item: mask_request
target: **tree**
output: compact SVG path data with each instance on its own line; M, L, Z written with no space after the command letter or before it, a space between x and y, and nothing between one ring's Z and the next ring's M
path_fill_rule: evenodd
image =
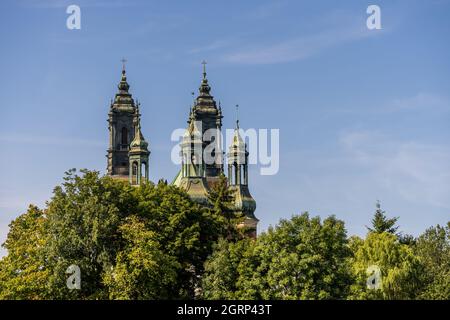
M43 249L45 245L45 236L44 229L45 217L44 212L35 206L30 205L26 213L20 216L10 223L10 228L7 239L3 245L4 248L8 250L8 254L0 260L0 299L42 299L48 297L47 287L48 269L46 265L45 256Z
M346 262L350 252L347 246L346 233L343 222L333 217L329 217L322 222L318 217L310 219L308 214L304 213L289 220L283 220L274 228L269 228L268 232L261 234L257 240L242 240L234 244L221 243L208 261L203 283L206 298L261 299L337 299L345 297L350 283L350 279Z
M119 229L120 225L125 218L134 212L136 207L133 195L134 190L128 183L115 180L109 177L100 177L98 172L85 170L81 170L82 175L77 175L75 169L67 171L62 186L57 186L54 190L54 195L48 204L46 225L48 238L45 250L48 262L51 266L51 272L48 280L52 297L62 299L75 299L108 298L108 290L102 282L102 273L114 264L117 253L124 244L124 239L120 237ZM81 290L69 290L66 285L67 279L66 269L73 264L79 267L81 272Z
M395 226L396 223L398 219L398 217L396 217L389 219L386 217L385 213L386 212L381 209L381 205L379 201L376 204L376 211L372 220L372 228L367 227L369 231L378 233L387 232L393 234L397 233L398 226Z
M202 297L208 299L234 299L239 296L235 294L239 287L240 279L239 266L243 264L244 256L249 247L253 245L253 240L245 239L235 242L231 242L221 238L215 247L213 253L205 264L205 274L202 280Z
M43 211L33 207L26 214L19 217L13 222L5 245L9 254L0 261L0 296L12 299L68 299L147 298L160 296L173 299L192 298L199 282L205 260L211 254L213 245L221 234L222 222L214 213L194 203L184 191L162 181L156 185L148 182L136 187L106 176L101 177L96 171L81 170L80 176L74 169L66 173L63 185L55 187L53 196ZM67 287L68 268L73 265L78 267L81 273L81 288L72 290ZM153 263L162 268L157 270ZM136 273L139 268L143 268L140 272Z
M110 270L105 272L104 277L104 281L109 290L109 298L114 299L170 299L171 288L176 285L177 275L180 265L174 256L171 256L164 252L157 240L156 234L146 228L145 224L136 217L129 217L120 229L126 242L125 248L117 254L115 265Z
M234 198L229 188L228 184L227 179L224 174L221 174L217 183L212 186L208 193L208 201L211 207L212 212L218 216L218 217L222 217L223 224L226 234L227 239L230 240L242 238L244 230L238 230L237 226L243 219L243 217L237 215L233 209L234 205Z
M353 257L351 260L351 266L354 280L351 289L350 299L414 299L421 286L419 275L421 272L421 267L419 259L413 253L412 248L399 242L397 237L391 233L385 232L380 233L374 232L369 232L365 240L355 240L351 247L353 250ZM367 281L370 275L368 271L377 269L381 272L381 277L376 281L381 284L381 288L367 288Z
M196 290L199 286L200 276L202 275L205 261L212 252L213 245L223 233L223 223L221 217L213 212L194 203L186 193L177 187L169 185L165 182L161 182L155 187L149 184L135 189L136 201L138 205L136 213L144 222L148 230L156 233L156 239L165 252L170 256L174 256L180 264L180 268L177 274L177 282L170 294L171 298L194 298Z
M424 270L421 274L424 288L422 292L417 297L421 299L435 299L450 300L450 222L445 227L438 226L427 229L418 239L414 247L414 251L423 265Z
M260 288L260 294L263 299L340 299L346 297L350 281L347 263L349 252L344 223L333 216L327 218L322 222L319 217L310 218L308 212L301 215L293 216L291 220L283 220L274 228L269 228L268 232L258 239L258 250L261 262L257 269L258 277L264 277L265 280Z

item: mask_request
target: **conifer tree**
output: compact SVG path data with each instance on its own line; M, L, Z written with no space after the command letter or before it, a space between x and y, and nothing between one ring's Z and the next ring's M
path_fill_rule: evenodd
M381 206L380 201L377 201L376 206L376 211L372 220L372 228L368 227L367 227L370 232L381 233L385 232L393 234L396 234L398 227L399 226L395 226L396 223L399 217L389 218L388 219L385 213L387 213L381 209Z

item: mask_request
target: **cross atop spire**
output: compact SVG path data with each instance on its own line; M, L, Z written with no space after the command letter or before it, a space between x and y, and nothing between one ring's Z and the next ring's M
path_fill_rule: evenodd
M236 104L236 129L239 129L239 106L240 105Z
M201 64L203 65L203 77L205 80L206 76L206 65L207 63L204 59Z
M122 62L122 71L124 74L125 70L125 67L127 60L124 58L123 57L120 61Z

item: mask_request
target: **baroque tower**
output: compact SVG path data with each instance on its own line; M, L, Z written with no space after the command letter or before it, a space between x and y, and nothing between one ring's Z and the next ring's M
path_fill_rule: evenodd
M148 144L145 140L142 134L141 129L140 122L140 118L138 118L138 122L135 127L135 131L134 138L130 145L129 156L129 162L130 166L129 171L129 180L131 185L139 185L145 180L149 180L149 165L148 161L150 152L148 150Z
M223 153L221 149L221 145L222 113L220 104L218 108L216 102L211 94L211 88L209 85L205 68L206 62L203 62L203 77L199 89L199 93L194 102L194 106L191 108L188 121L188 127L182 140L181 145L182 168L173 183L187 191L193 199L202 204L207 205L207 194L210 187L218 181L219 177L223 172ZM205 154L210 156L209 158L205 158Z
M144 175L148 178L148 157L149 153L147 149L148 144L143 137L140 131L140 114L139 110L140 104L134 100L129 92L130 87L127 81L125 67L123 64L121 80L118 85L118 90L113 101L111 102L108 120L109 128L109 147L107 151L107 174L115 178L132 181L141 182L140 177ZM130 155L139 167L133 174L133 167L130 163ZM131 141L135 142L134 147L130 148ZM142 172L141 164L145 164L144 172ZM125 64L125 59L121 61Z
M248 157L249 153L246 144L243 140L239 132L239 120L237 120L232 143L229 148L229 151L227 155L228 169L228 180L229 188L233 195L235 211L238 215L244 217L243 221L238 227L244 227L247 231L249 236L256 239L256 233L257 225L259 220L255 217L254 212L256 209L256 202L251 195L248 186Z
M206 71L206 62L203 62L203 78L199 90L199 94L195 100L195 104L191 110L191 111L188 123L196 122L200 128L203 139L202 140L202 154L208 146L213 148L211 154L213 159L209 159L202 158L205 163L205 176L208 181L212 181L220 175L223 171L223 165L220 138L220 134L222 127L222 113L220 103L218 108L216 102L211 94L211 87L209 86Z
M180 144L181 152L180 151L182 165L180 171L172 183L185 190L194 201L208 207L208 193L224 172L221 134L223 113L219 104L218 108L211 92L211 88L206 77L205 62L203 62L203 78L199 89L199 93L189 114L188 126ZM245 219L238 227L245 227L247 234L251 237L256 237L256 231L258 220L254 214L256 203L250 193L248 185L248 153L247 148L239 133L239 122L237 121L234 137L227 156L228 160L228 186L234 198L234 212ZM210 153L212 159L205 159Z

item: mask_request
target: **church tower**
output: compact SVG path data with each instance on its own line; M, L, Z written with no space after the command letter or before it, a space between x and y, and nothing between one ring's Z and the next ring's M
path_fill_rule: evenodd
M199 90L199 94L195 100L195 104L191 111L189 122L196 121L201 128L202 140L202 154L205 155L205 149L209 148L206 152L206 154L211 154L211 159L206 159L202 157L203 162L205 162L205 176L209 182L213 183L223 171L222 151L221 150L220 134L222 127L222 113L220 105L217 107L216 102L211 94L211 87L209 86L206 71L206 62L203 60L203 76Z
M173 182L173 184L184 189L196 202L207 205L208 203L207 197L208 191L219 179L220 174L223 173L223 153L221 147L222 112L219 104L219 108L211 93L211 88L209 85L206 72L206 62L203 62L203 77L199 88L199 92L190 111L188 123L188 127L180 145L181 149L182 163L182 168Z
M121 80L118 86L118 91L115 96L114 101L111 102L108 121L109 127L109 147L107 151L107 174L113 177L128 180L130 172L129 154L131 141L135 138L135 127L139 121L139 104L134 102L134 100L129 92L130 85L127 82L125 67L123 64Z
M182 139L180 146L181 150L180 154L182 159L182 167L179 176L179 181L178 186L187 191L191 198L198 203L204 205L208 205L207 195L208 197L208 187L206 177L206 165L202 160L203 144L201 131L198 127L199 121L191 121Z
M205 64L203 61L203 76L199 90L199 94L195 100L189 115L188 127L180 143L182 164L181 169L172 184L186 191L189 196L196 202L205 206L210 206L208 199L208 193L215 185L224 171L221 133L223 116L220 103L218 107L211 93L206 73ZM250 193L248 185L248 154L247 147L239 133L239 121L237 121L232 143L228 155L228 187L234 199L234 210L237 215L244 217L243 222L238 226L244 228L249 237L256 238L258 220L255 216L256 203ZM213 161L205 160L205 155L210 154Z
M149 178L149 157L148 144L145 140L142 134L141 129L140 122L140 118L138 118L138 122L135 128L134 138L130 145L129 158L129 162L130 166L129 171L129 180L131 185L140 185L143 181L147 181Z
M244 218L243 222L238 226L245 228L249 237L256 238L257 226L259 220L255 217L254 212L256 209L256 202L251 195L248 186L248 154L247 147L239 132L239 120L237 120L232 143L229 148L229 153L227 154L228 162L228 178L229 188L234 197L234 204L235 212Z

